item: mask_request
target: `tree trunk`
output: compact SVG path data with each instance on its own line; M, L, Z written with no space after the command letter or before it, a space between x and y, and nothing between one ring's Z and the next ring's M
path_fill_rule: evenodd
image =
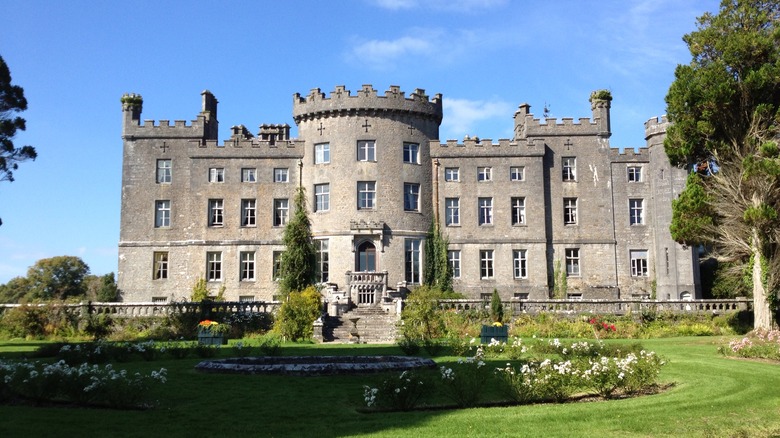
M763 268L763 258L760 241L757 230L754 231L752 246L753 254L752 279L753 289L753 295L754 329L760 329L771 330L772 326L772 316L770 306L767 300L767 294L763 280L764 275Z

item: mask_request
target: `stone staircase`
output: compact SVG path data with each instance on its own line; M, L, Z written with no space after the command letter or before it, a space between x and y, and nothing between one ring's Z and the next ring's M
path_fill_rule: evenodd
M350 342L350 332L354 325L349 319L358 317L357 327L360 338L360 343L392 343L396 341L398 315L387 312L380 307L357 307L339 316L328 316L323 321L323 342L338 342L345 343Z

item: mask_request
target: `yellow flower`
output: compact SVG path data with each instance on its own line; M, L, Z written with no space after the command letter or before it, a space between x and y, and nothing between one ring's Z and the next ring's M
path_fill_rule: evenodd
M503 325L502 323L497 321L492 324L492 326L497 327L502 327Z

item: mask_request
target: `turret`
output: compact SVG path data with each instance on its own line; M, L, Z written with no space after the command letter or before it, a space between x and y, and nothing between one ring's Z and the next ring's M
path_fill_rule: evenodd
M125 126L136 126L140 125L140 116L142 111L143 99L141 95L132 93L125 93L120 100L122 105L123 117L123 131Z
M603 90L597 90L591 93L590 100L594 121L596 121L599 130L598 135L605 138L609 138L611 134L610 112L612 96L609 90L601 89Z
M527 103L521 103L518 108L514 115L514 140L526 138L527 134L526 125L526 117L530 114L530 110L531 106Z
M218 102L214 95L209 90L205 90L201 93L202 97L202 110L200 115L204 117L205 125L205 135L207 140L218 140L218 134L217 106Z

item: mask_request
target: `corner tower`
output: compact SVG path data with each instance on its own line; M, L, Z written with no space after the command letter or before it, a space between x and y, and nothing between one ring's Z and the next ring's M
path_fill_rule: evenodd
M420 283L422 264L422 242L432 220L430 140L438 138L438 131L442 118L442 100L439 94L430 99L422 89L415 89L408 98L397 86L392 86L382 96L370 85L365 85L355 95L339 85L327 96L316 88L304 97L296 93L293 99L293 116L305 149L302 165L302 184L306 191L312 213L312 228L318 247L327 246L329 262L327 268L320 262L320 269L328 269L328 276L318 278L344 286L355 283L354 273L373 272L384 276L385 284Z

